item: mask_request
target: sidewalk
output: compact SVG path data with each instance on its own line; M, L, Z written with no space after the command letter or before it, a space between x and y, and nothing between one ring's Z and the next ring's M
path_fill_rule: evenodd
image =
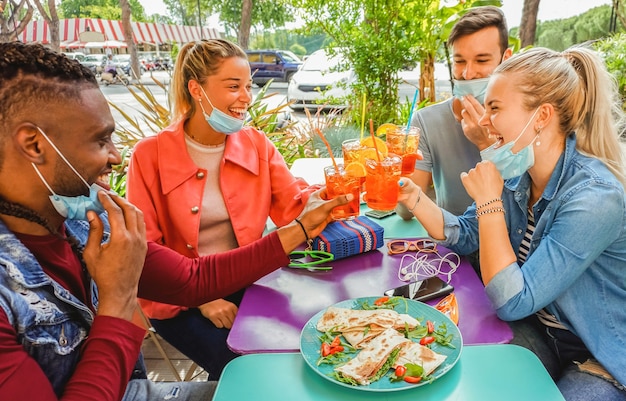
M169 366L159 352L151 339L148 337L143 341L142 350L147 370L147 374L149 379L155 382L164 381L170 382L177 381L177 379ZM159 337L159 342L172 362L181 378L185 378L193 362L187 358L187 357L178 351L163 339ZM205 371L198 367L191 375L191 381L207 381L208 375Z

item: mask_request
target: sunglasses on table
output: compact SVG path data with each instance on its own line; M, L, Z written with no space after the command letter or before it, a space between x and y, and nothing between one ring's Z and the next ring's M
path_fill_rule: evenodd
M436 243L429 239L423 238L422 239L412 240L406 240L400 239L396 240L392 240L387 243L388 253L391 255L404 253L409 251L413 251L427 253L436 253L437 251Z
M290 262L288 267L293 268L300 268L319 271L332 270L332 266L319 266L321 265L334 260L334 256L332 253L324 251L305 250L303 251L294 251L289 254Z

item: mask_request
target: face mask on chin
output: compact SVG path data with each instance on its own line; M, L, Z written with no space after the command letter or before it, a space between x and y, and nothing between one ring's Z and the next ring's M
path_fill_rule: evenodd
M456 98L460 99L464 96L469 95L473 95L480 104L484 104L484 100L488 83L490 78L478 78L480 79L464 80L457 80L453 79L453 94Z
M79 220L87 220L87 211L91 210L99 214L105 211L97 196L97 192L105 189L94 183L90 186L69 162L44 132L38 126L37 128L42 135L50 144L60 157L80 179L89 190L89 196L82 195L76 196L65 196L56 194L40 172L35 164L31 163L36 172L44 184L52 194L48 197L56 211L62 216L68 219Z
M199 104L202 110L204 116L208 124L216 131L228 135L235 133L241 130L243 126L245 118L241 119L235 118L217 109L211 102L203 88L199 86L212 108L212 112L209 116L203 107L200 98Z
M537 137L532 140L530 144L514 154L511 150L524 133L538 112L539 108L537 108L516 139L499 147L499 141L480 152L482 160L488 160L495 164L503 179L507 179L519 176L524 173L534 165L534 152L533 143Z

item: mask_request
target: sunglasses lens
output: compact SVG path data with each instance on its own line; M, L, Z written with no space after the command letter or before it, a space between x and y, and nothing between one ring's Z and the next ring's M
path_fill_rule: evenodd
M388 247L390 252L395 253L402 253L407 251L409 247L409 243L406 241L396 240L398 241L392 241L388 243Z
M434 242L425 240L424 241L420 241L418 244L418 249L423 252L434 252L436 248L436 244Z

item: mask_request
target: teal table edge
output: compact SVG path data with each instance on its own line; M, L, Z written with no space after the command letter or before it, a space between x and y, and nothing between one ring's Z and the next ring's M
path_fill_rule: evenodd
M402 391L388 392L371 392L339 386L315 373L305 362L300 353L273 353L244 355L233 360L226 366L217 387L213 401L251 400L260 401L281 400L314 401L325 400L358 401L376 400L401 401L405 400L436 401L452 400L475 401L525 401L529 400L556 401L565 400L539 360L531 351L515 345L507 344L484 345L464 346L459 362L445 375L431 384Z

